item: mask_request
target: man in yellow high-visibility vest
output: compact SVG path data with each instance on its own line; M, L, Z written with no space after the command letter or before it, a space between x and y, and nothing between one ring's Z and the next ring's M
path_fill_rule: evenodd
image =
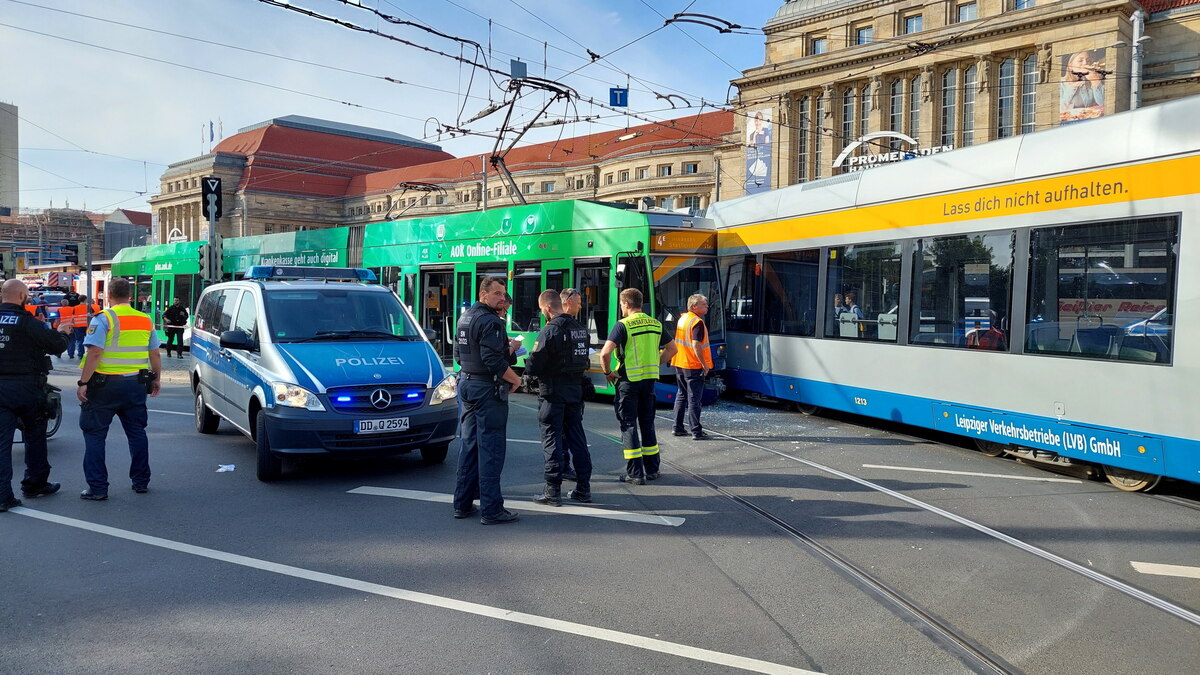
M131 459L130 476L133 492L147 493L150 474L146 429L148 418L146 395L156 396L159 391L159 374L161 370L160 341L149 316L130 307L132 289L129 280L117 277L108 284L109 307L92 319L83 342L87 352L81 365L83 371L78 384L77 397L81 404L80 426L85 438L84 472L89 488L80 494L82 500L97 501L107 499L109 486L105 458L105 447L108 430L114 416L119 417L128 440Z
M676 368L677 393L674 405L674 436L685 436L690 433L694 440L707 440L711 437L703 431L700 423L701 401L706 376L713 367L708 333L704 317L708 310L708 298L698 293L687 298L688 311L680 317L675 334L676 353L670 364ZM685 429L685 414L687 425Z
M676 350L675 344L663 330L661 323L643 312L643 295L638 288L626 288L619 294L619 305L624 318L615 324L600 353L601 366L609 382L615 382L614 408L621 429L626 471L619 480L639 486L658 478L661 461L654 425L655 385L659 378L660 363L669 362ZM617 356L617 368L612 370L610 358L615 351Z

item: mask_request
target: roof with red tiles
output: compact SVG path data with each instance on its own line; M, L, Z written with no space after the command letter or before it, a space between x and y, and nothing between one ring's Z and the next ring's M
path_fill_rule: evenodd
M1171 9L1192 5L1200 5L1200 0L1140 0L1140 3L1148 13L1154 13Z
M737 115L729 111L716 111L672 120L563 139L557 141L518 147L509 152L504 163L511 172L590 166L627 155L693 147L707 147L723 143L722 136L733 131ZM452 183L479 177L481 157L475 157L451 159L386 171L357 176L349 182L345 196L356 197L387 192L402 182Z
M150 227L152 223L152 214L148 212L143 212L126 209L120 209L131 224L144 227Z

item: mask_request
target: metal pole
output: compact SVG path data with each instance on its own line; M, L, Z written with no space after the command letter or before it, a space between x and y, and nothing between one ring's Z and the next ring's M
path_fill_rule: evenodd
M1144 28L1145 15L1143 11L1137 9L1132 16L1132 42L1130 96L1130 110L1140 108L1141 100L1143 52L1143 42L1145 41Z
M483 175L482 190L482 197L481 202L482 206L482 210L487 211L488 197L487 170L487 161L485 156L481 155L480 157L481 161L481 170Z
M86 243L86 268L85 275L87 292L85 294L89 299L89 304L95 304L96 298L96 294L92 285L92 234L85 237Z
M716 202L721 200L721 159L719 155L714 155L715 163L715 175L714 179L715 183L715 192L713 201Z
M222 276L221 270L216 267L221 263L216 254L216 227L215 210L211 208L207 208L209 229L208 234L208 245L207 258L209 262L208 267L210 283L219 283Z

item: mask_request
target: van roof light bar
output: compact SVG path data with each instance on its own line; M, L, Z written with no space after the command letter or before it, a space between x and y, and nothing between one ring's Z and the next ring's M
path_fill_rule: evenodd
M346 281L377 282L377 277L371 270L362 268L327 268L292 266L264 266L251 266L244 275L243 279L266 280L298 279L303 280Z

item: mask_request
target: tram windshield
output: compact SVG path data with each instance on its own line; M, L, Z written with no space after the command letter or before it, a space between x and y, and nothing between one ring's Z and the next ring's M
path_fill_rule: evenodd
M717 261L713 259L678 256L652 256L656 304L653 315L672 330L679 317L687 311L687 301L692 294L701 293L709 299L709 313L705 318L711 342L724 342L724 325L722 304L718 287L718 274Z

